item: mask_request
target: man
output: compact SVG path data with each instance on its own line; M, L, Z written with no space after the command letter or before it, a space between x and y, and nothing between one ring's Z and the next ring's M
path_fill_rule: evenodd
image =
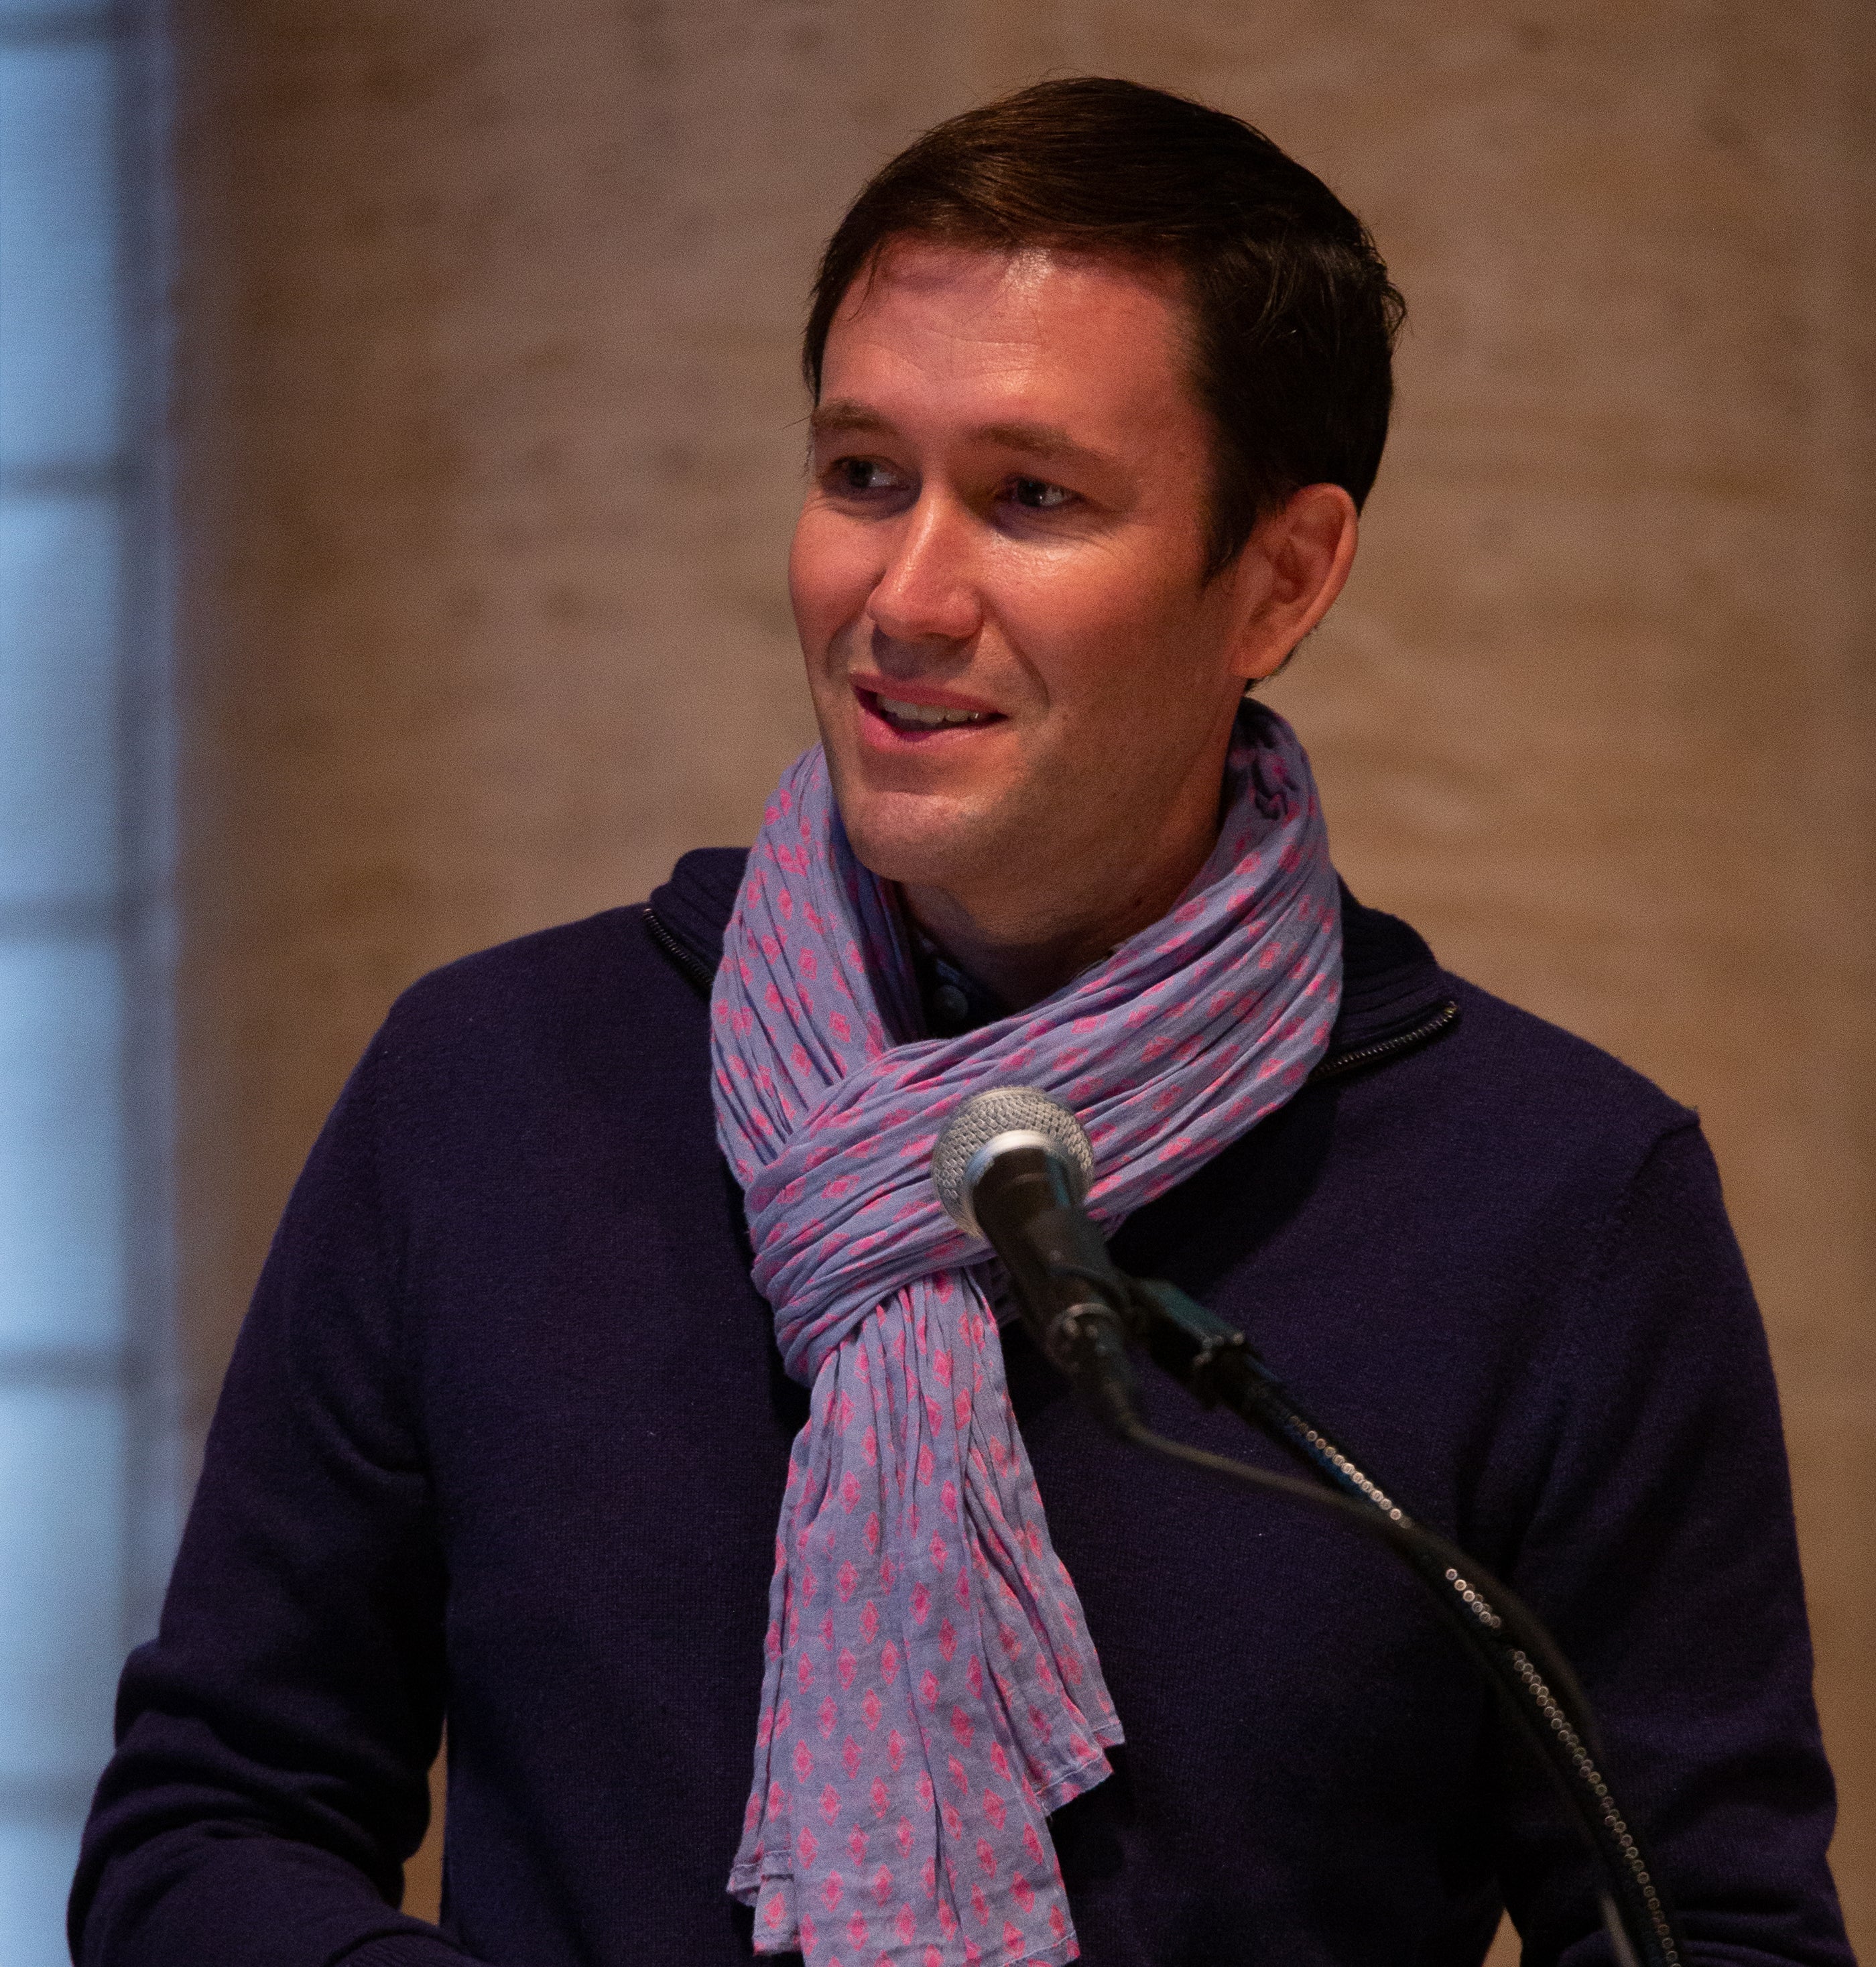
M1830 1820L1771 1379L1755 1313L1694 1119L1610 1059L1441 973L1413 932L1338 893L1301 748L1244 693L1289 657L1339 592L1384 439L1397 299L1361 227L1313 177L1234 120L1124 82L1046 84L940 127L880 173L828 246L807 336L814 453L789 579L823 741L784 778L753 852L689 855L654 900L453 965L405 995L352 1080L296 1190L236 1354L158 1640L133 1656L72 1908L75 1952L90 1967L699 1962L798 1949L818 1966L981 1961L1477 1962L1507 1903L1535 1959L1604 1959L1593 1883L1557 1812L1407 1576L1334 1524L1126 1459L987 1305L995 1281L925 1180L932 1134L963 1094L986 1083L1041 1084L1089 1122L1121 1261L1178 1282L1232 1319L1412 1507L1516 1582L1575 1659L1697 1960L1847 1962L1823 1856ZM451 1785L442 1930L393 1910L446 1711ZM1234 1423L1155 1390L1159 1424L1225 1452L1261 1453Z

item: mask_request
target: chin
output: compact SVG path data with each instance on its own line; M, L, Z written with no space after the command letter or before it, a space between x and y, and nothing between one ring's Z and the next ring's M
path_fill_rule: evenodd
M843 822L853 850L861 863L881 879L906 885L950 888L967 881L986 855L983 817L941 796L873 791L839 800Z

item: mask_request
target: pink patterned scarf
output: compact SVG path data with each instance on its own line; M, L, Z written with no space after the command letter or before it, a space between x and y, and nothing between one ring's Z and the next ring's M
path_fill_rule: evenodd
M1307 757L1281 718L1247 702L1229 758L1220 840L1174 910L1041 1003L954 1039L925 1038L907 930L893 891L854 858L818 747L789 768L767 811L729 927L711 1002L718 1139L745 1191L757 1284L771 1303L786 1370L812 1390L811 1418L793 1445L778 1533L753 1785L729 1891L754 1909L757 1952L799 1952L817 1967L960 1967L986 1959L1057 1965L1078 1955L1045 1817L1109 1772L1104 1750L1122 1738L1074 1586L1051 1544L1041 1500L1006 1395L1000 1348L978 1271L985 1252L944 1216L928 1181L934 1137L961 1097L998 1083L1041 1087L1079 1113L1099 1159L1090 1210L1108 1227L1177 1184L1293 1095L1325 1048L1341 993L1338 896Z

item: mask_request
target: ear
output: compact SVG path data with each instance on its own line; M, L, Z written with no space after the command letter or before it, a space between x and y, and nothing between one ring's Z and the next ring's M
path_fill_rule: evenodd
M1303 487L1259 521L1225 578L1232 581L1239 617L1234 641L1234 673L1247 683L1274 674L1325 615L1342 590L1352 564L1358 542L1358 520L1353 499L1342 486L1319 483Z

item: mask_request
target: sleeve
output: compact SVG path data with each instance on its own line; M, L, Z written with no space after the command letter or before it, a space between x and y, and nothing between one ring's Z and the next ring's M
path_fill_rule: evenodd
M1739 1967L1852 1967L1826 1857L1836 1803L1813 1700L1811 1654L1777 1396L1763 1330L1705 1140L1690 1123L1656 1141L1580 1280L1536 1376L1545 1423L1539 1452L1528 1461L1521 1536L1508 1563L1511 1581L1551 1626L1579 1674L1601 1725L1603 1765L1680 1914L1692 1962ZM1590 1870L1551 1792L1507 1755L1500 1833L1500 1878L1529 1967L1600 1967L1611 1957L1587 1887Z
M157 1639L132 1653L120 1684L115 1752L97 1791L69 1910L73 1959L87 1967L459 1967L469 1958L431 1926L399 1913L404 1862L421 1841L428 1816L427 1771L438 1748L444 1705L443 1567L399 1328L398 1256L380 1191L375 1115L383 1037L355 1073L315 1148L278 1231L227 1375Z

